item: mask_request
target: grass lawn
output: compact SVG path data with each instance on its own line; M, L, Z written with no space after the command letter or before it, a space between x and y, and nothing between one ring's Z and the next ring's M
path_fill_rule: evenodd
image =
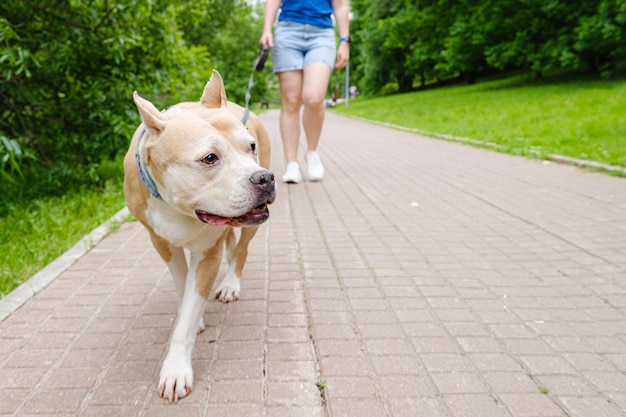
M527 156L544 158L552 154L556 154L626 167L626 80L546 79L539 82L522 77L514 77L505 79L479 83L470 86L464 85L439 88L404 94L374 98L360 97L350 101L349 106L338 106L334 111L419 130L426 133L447 134L497 144L503 151Z
M80 193L69 193L61 197L42 199L20 204L13 204L5 217L0 218L0 297L7 294L21 283L29 278L122 208L125 205L121 182L108 185L105 190L84 190Z

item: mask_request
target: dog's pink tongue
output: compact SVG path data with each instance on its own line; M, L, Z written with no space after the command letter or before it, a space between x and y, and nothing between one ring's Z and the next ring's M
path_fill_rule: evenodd
M222 226L227 224L232 220L229 218L217 216L213 216L205 220L207 223L216 226Z
M215 215L205 212L198 210L196 213L199 219L204 222L211 225L216 226L223 226L229 223L232 219L228 217L224 217Z

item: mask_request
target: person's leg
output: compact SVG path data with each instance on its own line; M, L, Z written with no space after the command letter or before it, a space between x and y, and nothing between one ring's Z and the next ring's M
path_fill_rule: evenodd
M302 91L302 102L304 106L302 117L302 123L306 137L308 151L315 151L318 146L323 124L325 112L324 103L332 69L327 64L319 63L311 63L304 68Z
M325 171L317 149L319 142L325 114L324 102L332 68L327 64L315 62L305 66L302 98L304 106L302 118L302 122L307 141L307 151L305 155L305 159L307 163L307 176L309 180L314 181L322 180Z
M281 108L279 124L282 138L285 156L287 162L295 162L297 158L297 154L300 132L300 110L302 102L303 71L297 70L295 71L287 71L278 73L280 87L281 101Z

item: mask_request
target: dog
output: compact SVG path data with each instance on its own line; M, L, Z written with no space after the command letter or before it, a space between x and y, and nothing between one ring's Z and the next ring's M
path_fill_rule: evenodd
M228 269L214 296L224 303L239 299L241 274L248 254L248 245L259 227L269 216L268 206L276 199L276 186L274 176L269 170L270 146L268 133L258 118L251 112L245 126L241 120L244 110L241 106L227 101L223 80L217 70L213 72L198 102L181 102L162 112L135 91L133 97L142 121L134 134L124 161L124 188L126 203L131 213L148 230L152 243L171 272L180 300L177 316L166 357L162 365L158 387L159 395L172 403L190 394L193 385L192 352L197 333L204 331L203 311L215 281L225 248ZM189 253L189 264L184 250Z

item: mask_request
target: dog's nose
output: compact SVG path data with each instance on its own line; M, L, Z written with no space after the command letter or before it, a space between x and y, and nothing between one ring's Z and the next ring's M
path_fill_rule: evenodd
M250 177L250 181L256 186L262 190L270 193L274 190L275 186L275 181L274 174L267 170L258 170Z

